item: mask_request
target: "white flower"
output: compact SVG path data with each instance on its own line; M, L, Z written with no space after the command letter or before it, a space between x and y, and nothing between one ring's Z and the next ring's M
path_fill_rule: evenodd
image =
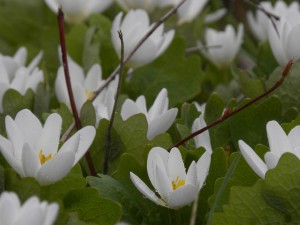
M0 135L0 150L2 154L7 161L22 178L27 177L33 177L42 185L47 185L55 182L61 179L68 174L71 169L81 158L86 152L90 146L95 136L95 128L90 126L85 127L78 131L63 144L59 151L58 150L62 119L59 114L55 113L49 115L43 127L39 119L30 111L25 109L17 113L15 120L13 120L10 116L6 116L5 121L6 130L7 134L7 138Z
M13 89L17 91L23 96L29 88L35 92L38 84L44 80L43 72L36 68L37 65L40 61L42 57L43 53L41 52L30 62L28 66L25 65L27 60L27 50L22 47L16 53L13 57L8 56L0 55L0 112L3 112L3 107L2 103L3 97L5 93L8 89Z
M241 23L238 27L238 32L236 34L232 25L227 25L224 31L217 31L213 29L207 29L205 33L205 40L207 48L201 46L201 52L217 66L220 67L224 67L228 66L235 57L239 50L242 43L243 36L244 32L244 28ZM200 45L203 45L200 43L199 41Z
M113 22L111 32L113 45L117 54L120 56L121 50L121 45L120 40L118 34L118 30L121 30L123 34L124 46L124 53L125 59L141 39L148 31L151 27L148 14L143 10L137 9L139 10L130 10L126 15L122 21L123 12L119 13L115 18ZM170 44L173 39L175 31L171 30L166 33L163 33L164 25L160 25L136 52L131 58L128 63L128 66L132 67L136 67L141 66L148 63L152 61L162 54Z
M212 149L210 139L209 131L208 130L200 134L195 137L194 136L195 146L196 148L203 147L207 150L206 151L212 154ZM201 112L200 116L194 120L192 127L192 132L195 132L207 126L207 125L204 119L205 107L207 106L204 104L200 105L197 103L195 103L195 105L199 112Z
M71 81L74 97L75 102L77 111L80 112L83 105L87 100L91 100L94 91L101 87L105 81L102 78L102 70L100 65L98 64L93 65L88 72L86 78L82 68L71 59L71 57L68 57L68 61ZM114 103L114 98L116 91L118 79L116 79L110 83L109 86L100 93L93 102L94 108L96 109L97 125L101 118L111 119L110 118L112 111L112 107ZM59 101L65 103L71 111L71 109L68 92L65 79L64 70L61 66L58 71L55 83L55 89L56 95Z
M142 1L138 0L117 0L118 4L125 10L127 11L131 9L142 9L148 12L152 12L158 5L160 0L146 0Z
M281 18L285 18L286 19L292 23L294 23L300 19L299 3L294 1L289 6L283 1L277 1L274 6L268 1L263 1L259 3L259 6L268 12L273 14ZM255 17L252 12L248 12L247 15L248 22L251 30L255 37L262 42L267 40L268 38L268 28L270 24L270 19L265 13L260 10L258 10L257 9ZM270 25L273 26L273 24Z
M290 59L297 60L300 58L300 48L298 44L298 41L300 33L300 22L297 24L293 24L284 18L280 19L280 21L276 22L277 32L273 26L269 25L268 36L270 44L273 54L275 57L277 61L281 66L285 66Z
M160 199L156 195L141 179L131 172L130 175L131 180L140 192L149 199L159 205L174 209L177 209L191 203L195 199L203 185L207 176L209 169L211 158L210 154L206 152L200 158L196 164L193 160L190 166L187 173L180 153L178 149L174 148L169 152L164 149L159 147L154 147L149 153L147 161L147 170L149 178L155 190L160 195Z
M239 142L239 147L243 156L249 165L254 171L257 175L264 179L266 172L270 169L275 168L280 158L284 153L289 152L295 155L300 159L300 126L297 126L290 131L287 136L284 131L279 124L275 121L271 121L267 123L267 134L269 143L270 151L264 155L265 162L257 155L251 147L241 140Z
M181 24L186 22L190 22L196 18L200 13L208 1L209 0L188 0L178 9L177 13L179 18L178 24Z
M38 198L34 196L29 198L22 206L18 197L15 193L11 192L3 192L0 197L0 224L3 225L51 225L55 222L59 207L57 203L53 203L49 204L47 201L40 202Z
M65 15L65 20L70 23L79 23L83 21L89 17L92 13L97 13L102 12L108 8L113 2L113 0L44 0L48 7L55 13L59 12L58 11L59 7L62 7L62 9Z
M150 109L147 112L146 104L146 100L144 96L139 96L135 102L127 98L122 107L121 111L121 115L123 120L127 120L131 116L141 113L145 115L148 122L148 127L147 138L150 140L154 138L154 137L167 131L170 127L174 121L177 115L178 109L176 108L168 109L169 101L167 95L169 94L165 88L160 91L157 97Z

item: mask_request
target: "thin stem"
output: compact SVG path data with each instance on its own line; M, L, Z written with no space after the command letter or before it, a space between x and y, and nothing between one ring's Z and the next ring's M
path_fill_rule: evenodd
M178 9L186 0L182 0L179 4L174 7L169 11L153 25L151 29L143 36L133 49L126 58L125 58L123 63L126 64L134 54L142 45L152 34L160 25L167 21L170 17L176 13ZM121 65L119 64L118 66L106 80L104 84L97 90L94 93L94 97L93 95L92 102L103 90L116 76L119 73Z
M65 38L64 19L64 14L61 8L59 8L57 17L58 19L59 33L60 41L62 56L63 65L66 83L72 112L77 130L80 130L82 127L79 116L77 111L73 93L70 76L67 57L67 51ZM87 161L91 176L96 176L96 172L89 152L88 150L85 155L85 157ZM71 133L72 129L67 129L70 130ZM65 134L62 136L65 137Z
M177 147L183 144L187 141L198 135L215 126L221 123L236 114L247 108L261 99L265 97L278 88L282 84L289 73L290 70L293 64L293 60L290 60L285 67L283 71L280 79L268 90L262 94L255 98L250 101L244 105L234 110L234 111L223 114L223 116L205 127L195 132L176 143L173 147Z
M173 15L177 12L178 8L187 0L182 0L178 5L173 8L168 12L158 21L155 24L142 38L132 51L126 58L123 62L124 64L129 61L132 56L142 45L151 35L160 25L166 21ZM120 69L120 63L117 67L110 75L106 80L104 84L97 90L95 91L91 101L94 101L99 94L104 90L111 81L115 79L116 75L119 73ZM70 134L74 128L74 124L73 123L63 136L65 139L62 140L66 140L66 139Z
M199 193L198 193L195 200L194 201L192 208L190 221L189 225L195 225L196 223L197 213L198 207L199 197Z
M111 139L111 132L114 121L115 115L116 110L119 97L121 90L123 77L122 76L123 72L124 60L124 44L123 35L121 31L121 29L118 33L121 44L121 50L120 65L119 76L119 80L117 88L117 91L113 108L109 125L107 132L106 146L105 151L105 155L103 167L103 173L106 174L108 173L109 168L109 164L111 151L110 147Z
M217 195L210 210L208 217L207 225L211 225L212 223L213 214L214 214L216 208L217 208L219 201L222 196L229 181L237 167L239 161L241 157L240 153L234 160L230 166L230 167L227 172L222 183L220 188L219 189L217 193Z
M279 36L279 33L275 23L274 19L278 21L279 19L280 21L280 17L270 12L269 12L266 10L261 6L252 2L253 1L248 0L244 0L245 2L261 11L270 19L272 24L275 29L278 36Z

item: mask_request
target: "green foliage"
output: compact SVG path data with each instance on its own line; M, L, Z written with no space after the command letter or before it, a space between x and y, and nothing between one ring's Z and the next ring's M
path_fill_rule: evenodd
M140 95L145 95L148 106L152 103L162 88L163 87L167 88L170 102L170 107L189 100L201 93L201 77L203 76L199 66L199 57L195 56L187 58L184 57L185 45L184 40L176 37L166 52L157 60L145 66L134 70L132 74L132 78L128 86L128 90L132 99L136 98Z
M236 186L231 188L229 204L223 206L224 213L215 213L214 217L213 224L260 224L297 224L299 221L299 194L300 185L299 181L300 171L300 163L298 158L290 153L286 153L281 158L276 168L267 172L265 180L258 180L255 185L250 187Z
M82 107L80 113L80 119L82 127L90 125L91 126L95 126L96 120L96 116L94 107L91 101L86 101Z
M23 109L31 109L33 108L34 100L35 95L31 89L28 90L24 96L23 96L17 91L13 89L9 89L11 90L6 91L3 97L3 103L2 101L4 114L6 114L11 116L14 118L17 113Z
M113 225L120 219L121 215L121 209L120 205L110 200L104 198L99 195L96 189L92 188L83 188L81 189L75 189L71 190L63 200L65 207L66 211L72 212L76 211L78 214L78 216L82 221L92 223L98 224Z

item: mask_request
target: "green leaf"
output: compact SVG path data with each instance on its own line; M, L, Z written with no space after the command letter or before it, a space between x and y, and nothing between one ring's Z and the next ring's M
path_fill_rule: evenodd
M77 212L78 216L82 221L90 223L102 224L109 225L113 225L118 222L121 216L121 209L120 205L110 200L104 198L99 195L97 190L93 188L86 188L82 189L75 189L71 190L68 194L63 200L65 207L66 211L73 212Z
M223 206L224 210L224 213L216 213L213 218L213 225L254 225L266 225L285 224L285 218L283 214L272 208L268 204L264 199L262 194L263 190L263 181L259 180L253 187L233 187L231 188L229 205Z
M264 196L269 204L274 208L281 212L285 214L287 219L291 224L295 224L300 221L300 161L298 157L290 153L287 153L282 156L276 168L267 172L265 180L266 182L264 192Z
M5 172L3 167L1 165L0 167L0 195L5 189Z
M300 61L296 61L291 68L290 72L286 78L284 82L274 93L278 95L279 96L283 106L283 109L286 110L292 107L297 107L298 111L300 108L300 104L298 100L300 96L299 89L300 81L299 77L300 65ZM273 73L270 75L269 79L266 84L268 88L269 87L270 87L276 83L280 78L283 71L283 68L278 67L280 68L275 69Z
M90 125L91 126L95 126L96 120L96 115L94 107L91 101L86 101L82 107L80 111L80 120L83 127L86 126Z
M41 117L42 113L47 112L49 111L50 95L49 91L45 86L43 83L40 83L37 88L37 90L35 96L34 107L34 111L35 115L39 118Z
M122 206L122 219L126 221L131 224L141 224L142 222L142 215L140 211L141 205L136 201L132 195L132 193L125 188L122 184L113 178L109 176L100 174L99 177L88 177L87 180L90 186L97 188L99 194L117 202L119 202Z
M175 38L174 40L166 52L158 59L152 63L134 70L132 74L132 78L129 84L130 97L134 99L141 95L145 95L148 106L153 102L157 95L161 90L163 86L168 89L168 94L170 102L170 107L191 99L198 95L201 91L201 82L202 72L199 65L200 61L198 56L193 56L185 59L185 42L180 38Z
M47 199L49 201L55 201L60 200L65 196L72 190L78 188L82 188L86 186L86 181L82 175L82 173L81 168L79 164L76 164L72 169L67 176L53 184L47 186L43 186L41 190L41 196L43 199Z
M41 191L40 186L37 181L33 178L25 178L21 179L12 169L5 169L5 190L8 191L12 191L17 193L21 201L23 202L32 196L40 196Z
M3 108L4 114L6 114L11 116L14 118L17 113L23 109L31 109L33 108L34 98L34 94L32 90L30 89L28 90L24 96L23 96L17 91L13 89L10 89L6 91L3 97Z
M263 82L261 80L249 77L245 72L241 71L240 70L239 74L241 89L244 95L251 98L254 98L262 94L265 90Z

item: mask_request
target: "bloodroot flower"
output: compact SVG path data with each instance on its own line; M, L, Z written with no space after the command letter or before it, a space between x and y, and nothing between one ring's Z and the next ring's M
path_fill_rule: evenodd
M187 173L180 153L177 148L173 148L170 152L160 147L154 147L149 153L147 161L147 170L149 178L154 188L160 196L160 198L138 177L134 173L130 173L131 180L140 192L149 199L159 205L173 209L177 209L193 202L203 185L208 174L211 158L210 153L206 152L200 158L197 163L193 161L188 169Z
M137 10L130 10L122 20L123 13L121 12L116 16L113 22L111 32L112 40L116 53L120 55L121 46L120 41L118 35L118 31L121 30L123 34L124 44L125 42L124 51L125 59L135 46L148 31L151 27L148 14L143 10L139 9ZM171 30L164 34L164 26L160 25L152 34L141 46L135 53L128 62L129 67L138 67L148 63L152 61L162 54L170 44L173 39L175 31Z
M267 171L271 169L275 168L279 160L283 154L289 152L295 155L300 159L300 126L297 126L290 131L287 136L284 131L279 124L275 121L271 121L267 123L267 134L270 147L270 151L264 155L265 162L257 155L251 147L241 140L239 142L239 147L243 156L249 165L257 175L264 179Z
M59 208L57 203L52 203L50 204L46 202L40 202L38 198L34 196L29 198L22 206L18 197L15 193L11 192L3 192L0 197L0 224L3 225L50 225L54 224Z
M81 158L86 152L90 146L95 136L95 128L91 126L84 127L77 132L63 144L59 151L58 150L62 119L59 114L54 113L49 116L43 127L39 120L31 111L25 109L17 113L15 120L13 120L10 116L6 116L5 121L7 136L6 138L0 135L0 150L2 154L7 161L21 177L33 177L42 185L46 185L54 183L67 175L71 169Z

